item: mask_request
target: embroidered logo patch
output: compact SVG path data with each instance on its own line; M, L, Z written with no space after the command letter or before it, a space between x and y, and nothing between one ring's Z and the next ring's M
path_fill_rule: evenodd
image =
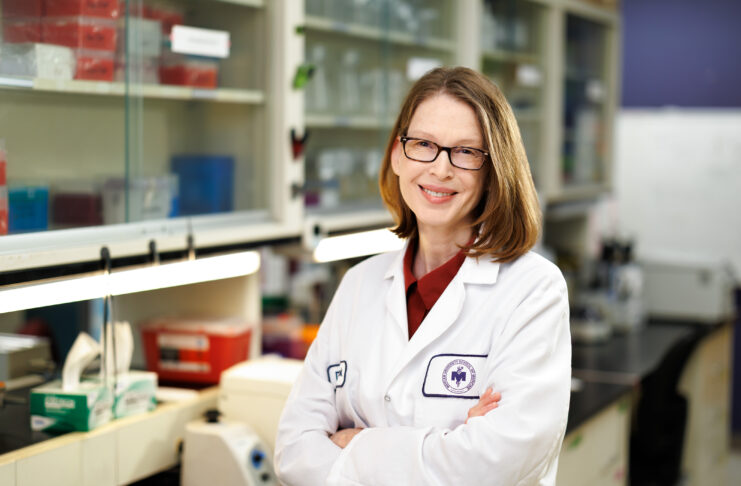
M445 367L442 376L442 382L445 388L452 393L459 395L464 394L473 388L476 381L476 371L472 365L467 361L463 359L454 359Z
M478 399L480 394L483 381L481 374L485 367L487 355L451 354L439 354L431 357L428 363L422 387L423 396L430 397L442 397Z
M327 369L327 374L329 382L335 386L335 389L344 386L346 380L347 368L347 363L343 360L336 364L330 365Z

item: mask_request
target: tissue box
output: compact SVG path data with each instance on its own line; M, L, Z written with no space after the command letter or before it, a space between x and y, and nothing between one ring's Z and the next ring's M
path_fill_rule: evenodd
M32 389L30 395L31 428L35 431L45 430L66 431L89 431L110 421L112 417L112 411L113 399L111 391L98 380L89 380L81 381L77 390L71 391L63 391L61 379Z
M137 371L129 371L129 372L119 375L117 380L113 406L113 412L114 418L120 418L143 413L153 410L156 406L156 401L155 394L157 386L157 374L153 372Z

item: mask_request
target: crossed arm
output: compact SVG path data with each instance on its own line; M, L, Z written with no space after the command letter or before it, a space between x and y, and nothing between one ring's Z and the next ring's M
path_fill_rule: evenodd
M470 419L474 417L483 416L490 411L496 408L501 398L501 393L494 393L490 386L480 398L476 405L469 409L465 423ZM362 428L351 428L347 429L342 429L329 436L334 444L343 449L349 444L353 437L363 430Z

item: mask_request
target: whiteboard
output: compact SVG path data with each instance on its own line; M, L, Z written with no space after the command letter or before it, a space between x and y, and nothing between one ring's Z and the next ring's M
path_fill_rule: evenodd
M705 110L667 108L663 109L625 109L618 114L616 129L614 184L620 233L636 238L638 255L687 254L726 259L732 264L737 282L741 284L741 109Z

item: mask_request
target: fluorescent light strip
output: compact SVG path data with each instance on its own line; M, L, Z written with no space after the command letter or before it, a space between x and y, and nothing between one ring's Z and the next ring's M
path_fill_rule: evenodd
M104 297L108 292L112 295L120 295L242 276L256 272L260 266L260 258L258 252L250 251L164 264L128 270L115 271L108 275L100 274L45 283L27 285L0 291L0 313L16 311L65 303L81 301Z
M339 236L325 238L321 240L314 251L314 259L318 262L326 262L358 257L397 250L403 247L404 241L386 229L377 230L362 232Z

